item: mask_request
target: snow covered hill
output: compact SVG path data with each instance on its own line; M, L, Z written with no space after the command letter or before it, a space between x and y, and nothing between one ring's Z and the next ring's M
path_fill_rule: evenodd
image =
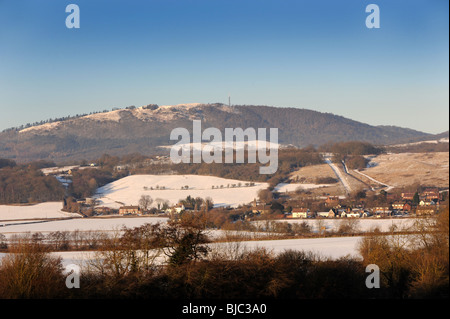
M17 205L0 205L0 221L22 220L25 219L43 219L54 218L81 217L81 215L69 213L61 211L63 204L62 202L46 202L41 204L23 206Z
M234 207L252 202L257 196L258 191L268 187L268 183L255 183L252 187L249 182L222 178L211 176L187 175L132 175L118 180L99 188L95 197L99 203L98 205L117 209L121 206L126 205L137 205L142 195L149 195L154 200L153 207L157 207L156 199L167 200L171 206L175 204L181 199L185 199L187 196L204 198L208 197L212 198L215 207L229 206Z
M147 155L160 155L165 150L157 147L174 145L170 138L170 133L175 128L184 128L191 132L193 120L202 120L202 128L214 127L222 132L227 128L255 128L278 128L278 139L280 144L302 147L310 145L321 145L330 141L339 141L360 140L378 144L391 144L432 138L430 134L399 128L376 127L332 114L297 108L273 107L257 105L238 105L230 106L220 103L207 104L197 103L159 106L151 104L139 107L130 107L86 115L70 116L51 122L40 121L41 125L13 128L0 133L0 151L2 157L18 159L23 162L42 159L65 162L76 160L95 160L105 153L120 156L137 152Z

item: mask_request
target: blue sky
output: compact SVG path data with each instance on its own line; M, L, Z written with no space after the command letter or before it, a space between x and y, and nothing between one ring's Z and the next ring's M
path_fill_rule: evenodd
M149 0L145 1L125 0L0 0L0 129L52 118L132 105L228 102L229 93L233 104L248 104L306 108L340 115L372 125L395 125L437 134L449 128L449 5L447 0L342 0ZM81 29L69 29L65 27L66 5L76 3L80 7ZM366 5L376 3L380 9L381 29L366 29Z

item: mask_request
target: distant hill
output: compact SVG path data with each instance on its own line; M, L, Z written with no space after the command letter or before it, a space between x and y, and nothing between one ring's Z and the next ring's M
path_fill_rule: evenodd
M0 157L13 159L19 162L35 160L50 160L61 163L84 159L88 160L95 159L106 153L113 155L122 155L137 152L148 155L161 153L165 150L157 146L176 144L169 139L172 128L183 127L192 132L192 120L197 119L202 120L202 130L208 127L215 127L224 132L224 128L279 128L279 143L303 147L310 145L319 146L326 143L358 140L380 145L411 142L428 139L435 136L410 129L391 126L372 126L333 114L304 109L246 105L228 107L226 104L216 104L186 104L171 106L150 105L138 108L132 107L88 115L74 117L25 128L10 129L0 133Z

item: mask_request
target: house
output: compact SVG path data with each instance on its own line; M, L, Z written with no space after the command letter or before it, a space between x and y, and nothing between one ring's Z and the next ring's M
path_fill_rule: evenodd
M309 213L310 215L310 210L306 208L293 208L292 211L292 218L308 218Z
M368 211L364 211L361 216L361 217L365 218L373 216L372 215L372 213Z
M330 218L332 218L339 217L337 209L331 209L328 211L329 217Z
M186 210L186 208L184 204L180 203L179 203L175 205L174 205L171 210L172 213L176 213L178 214L185 210Z
M440 195L439 193L439 189L437 188L426 188L421 194L425 199L429 201L435 199L439 199Z
M185 211L191 211L195 208L190 205L185 205L182 203L177 203L177 204L172 206L172 207L166 209L165 212L165 213L172 214L179 214Z
M378 207L374 207L373 206L372 211L377 212L381 212L385 213L390 211L390 207L388 206L376 206Z
M350 211L348 210L346 211L341 214L341 217L352 218L360 218L362 215L362 211L359 209L354 209Z
M375 216L378 218L386 217L391 216L392 212L392 211L389 206L379 206L377 207L373 207L371 210L374 216Z
M336 217L341 217L345 217L346 212L347 214L347 209L341 208L339 209L337 209ZM343 215L344 213L344 216Z
M268 205L262 204L264 205L260 205L254 206L252 208L252 212L255 214L265 214L270 213L271 210L270 205Z
M413 200L415 193L402 193L401 196L403 200Z
M324 212L318 212L316 213L316 217L325 218L329 218L330 213L328 212L330 211L326 211ZM333 216L334 218L334 213Z
M111 212L111 208L107 207L95 207L94 210L97 214L107 214Z
M407 212L411 212L412 209L412 205L409 203L405 203L403 209L403 211Z
M397 202L392 204L393 211L393 215L398 216L402 216L411 212L412 208L411 204L407 203L399 202Z
M130 214L135 215L139 215L141 212L139 206L123 206L119 208L119 214L122 215Z
M378 218L382 218L391 216L392 212L393 211L374 211L373 214L375 216Z
M394 210L403 210L405 203L401 202L396 202L392 204L393 211Z
M432 215L436 213L436 210L437 212L436 206L421 206L416 209L416 214L417 216Z
M432 200L422 200L419 202L419 206L439 206L439 203L438 199L434 199Z
M270 205L262 204L257 205L256 198L253 202L252 207L252 213L257 214L265 214L270 213L271 210Z
M357 211L359 212L355 212L351 211L353 212L346 213L346 217L349 218L360 218L362 214L360 213L362 212Z
M326 218L335 218L337 215L337 210L333 209L328 210L330 211L319 212L318 211L316 215L317 217Z

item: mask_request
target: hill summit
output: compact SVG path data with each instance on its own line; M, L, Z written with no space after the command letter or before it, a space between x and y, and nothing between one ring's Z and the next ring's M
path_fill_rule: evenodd
M0 155L21 162L41 159L62 162L84 159L95 159L105 153L113 155L122 155L137 152L147 155L159 154L165 150L159 147L176 144L170 138L170 132L175 128L182 127L192 131L192 120L202 120L202 128L213 127L218 128L223 132L225 128L278 128L280 144L289 144L299 147L304 147L310 145L319 146L326 143L358 140L380 145L409 142L427 138L432 135L410 129L391 126L372 126L337 115L305 109L247 105L238 105L230 106L219 103L209 104L192 103L186 104L160 106L153 104L140 107L131 107L65 119L23 128L10 129L0 133Z

